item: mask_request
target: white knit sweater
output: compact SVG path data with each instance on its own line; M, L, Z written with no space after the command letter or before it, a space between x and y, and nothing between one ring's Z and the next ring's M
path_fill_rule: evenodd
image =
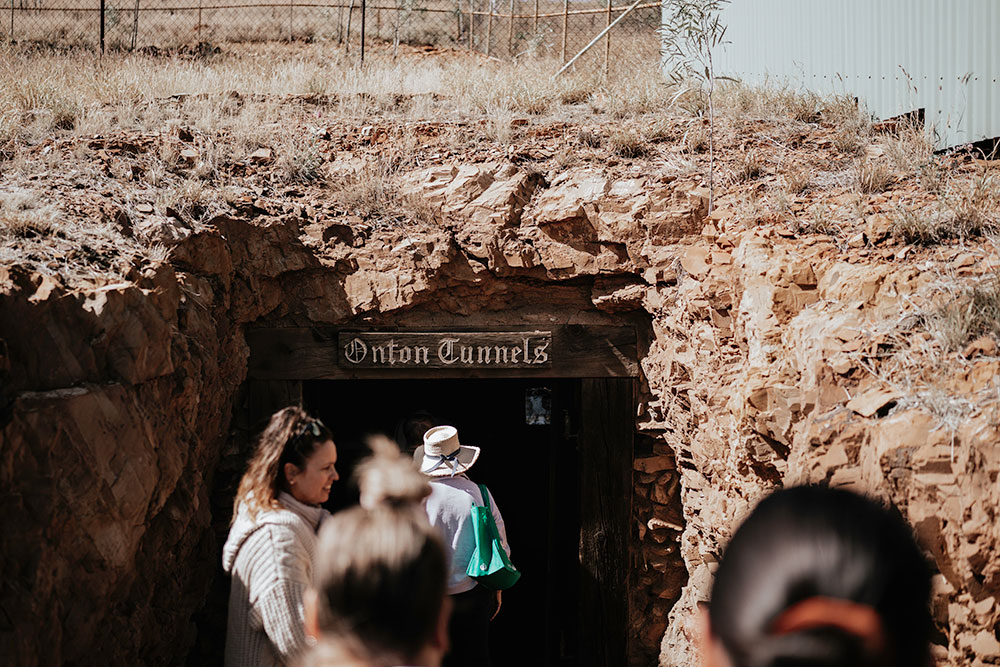
M223 567L232 577L224 663L226 667L275 667L287 664L307 646L304 630L303 594L311 582L317 527L329 513L321 508L301 503L288 494L281 493L278 499L284 509L262 510L252 520L244 506L240 507L223 550Z

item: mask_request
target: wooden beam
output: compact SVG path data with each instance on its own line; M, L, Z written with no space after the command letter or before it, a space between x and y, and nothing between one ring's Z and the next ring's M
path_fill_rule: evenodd
M628 550L630 538L631 478L634 424L630 416L634 413L633 381L628 379L584 379L581 388L581 421L579 439L580 461L580 608L580 667L612 667L625 664L628 614Z
M638 377L639 371L635 328L631 327L565 325L549 328L552 335L551 364L534 368L512 367L464 368L351 368L340 359L338 335L359 329L340 329L329 327L297 328L261 328L248 330L247 336L250 352L248 378L277 380L358 379L554 377L578 378L595 377ZM511 328L489 330L495 332L524 330ZM400 333L428 333L401 329ZM379 329L388 333L392 329Z

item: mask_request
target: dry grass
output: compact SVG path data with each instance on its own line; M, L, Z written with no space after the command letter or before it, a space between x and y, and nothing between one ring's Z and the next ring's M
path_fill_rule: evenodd
M891 232L895 238L905 243L913 243L923 245L929 245L937 243L954 236L950 218L938 207L930 207L923 209L913 209L903 206L893 213L892 217Z
M783 175L783 178L787 192L793 195L798 195L807 191L811 184L811 178L808 170L799 168L788 171Z
M924 326L945 351L957 351L973 340L987 335L1000 341L1000 273L993 272L976 284L953 292L945 303L920 317Z
M15 189L5 192L0 192L0 240L6 240L46 236L56 231L58 225L59 210L55 205L42 200L39 192L25 189Z
M345 213L356 216L366 223L375 226L400 224L406 222L432 222L437 214L422 197L403 194L400 189L399 178L402 166L400 162L388 156L366 161L357 171L340 174L331 179L332 198Z
M945 194L945 203L953 216L953 223L963 236L979 236L996 233L1000 227L1000 182L994 174L986 170L983 170L972 179L964 183L952 181Z
M631 127L615 126L609 134L607 140L607 147L616 155L626 158L635 158L640 157L647 152L646 139L638 129Z
M919 123L909 120L903 120L893 134L885 140L886 153L896 171L904 173L914 173L933 160L935 148L930 136Z
M96 274L120 279L129 274L135 266L145 261L157 261L167 256L163 246L155 245L147 247L124 234L116 221L111 219L83 220L68 218L65 213L44 191L24 188L8 188L0 192L0 265L22 265L33 271L69 281L90 281Z
M818 207L815 207L810 210L808 218L797 220L796 225L796 233L802 235L816 234L834 236L839 236L842 231L840 224L831 216L825 211Z
M202 132L228 131L234 143L245 140L247 150L269 144L264 133L290 95L313 100L324 116L363 120L381 117L424 119L494 115L500 110L535 116L561 114L563 108L577 108L586 101L590 112L618 118L634 117L666 110L672 93L654 62L626 76L605 78L600 68L582 69L552 78L560 63L550 59L522 60L516 63L501 63L479 58L394 58L375 50L362 69L339 49L310 44L290 50L283 45L261 45L238 47L206 58L111 54L102 59L90 52L38 52L0 46L0 157L11 158L19 146L31 145L55 133L75 131L80 137L120 130L151 131L176 118Z
M600 134L588 128L582 128L578 134L578 140L582 145L593 148L601 146L603 141Z
M793 90L787 87L768 84L753 86L742 83L730 83L720 86L718 100L719 108L740 118L779 120L790 120L802 123L815 123L822 121L866 134L870 126L870 119L853 98L842 96L824 97L808 91Z
M738 161L732 173L732 180L737 183L742 183L759 178L763 175L765 171L763 159L758 150L750 150L743 154Z
M687 150L692 153L701 153L709 150L709 133L707 129L699 120L689 126L682 139L684 145Z
M859 160L854 166L854 176L856 188L862 193L871 194L885 191L895 180L894 173L887 164L881 161L867 160Z
M908 243L932 245L951 239L964 240L996 234L1000 229L1000 183L994 175L984 170L970 179L953 178L949 180L942 198L938 202L919 208L900 207L893 215L892 233L898 239Z

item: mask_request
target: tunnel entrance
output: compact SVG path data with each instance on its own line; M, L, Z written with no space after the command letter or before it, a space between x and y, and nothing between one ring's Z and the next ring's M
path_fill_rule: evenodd
M332 428L340 453L343 477L366 454L365 435L375 432L394 436L401 421L418 410L432 414L436 422L456 425L463 443L482 447L482 454L469 477L488 485L503 513L514 562L524 576L505 596L502 609L492 627L491 648L495 664L534 664L582 667L626 664L629 638L628 611L631 534L633 445L635 428L635 332L627 327L602 327L609 331L587 331L585 327L566 327L549 335L551 361L542 368L493 367L449 368L357 368L342 359L353 339L337 331L272 330L251 339L251 371L258 378L248 380L248 410L262 417L285 404L300 402ZM333 511L356 502L356 490L341 483L330 500Z

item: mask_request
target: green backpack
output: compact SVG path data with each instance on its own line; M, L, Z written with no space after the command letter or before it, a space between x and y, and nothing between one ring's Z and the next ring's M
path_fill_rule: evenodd
M490 506L489 493L485 485L479 485L484 505L473 505L471 515L473 524L476 547L470 559L466 574L489 590L506 590L517 582L521 574L512 564L502 546Z

